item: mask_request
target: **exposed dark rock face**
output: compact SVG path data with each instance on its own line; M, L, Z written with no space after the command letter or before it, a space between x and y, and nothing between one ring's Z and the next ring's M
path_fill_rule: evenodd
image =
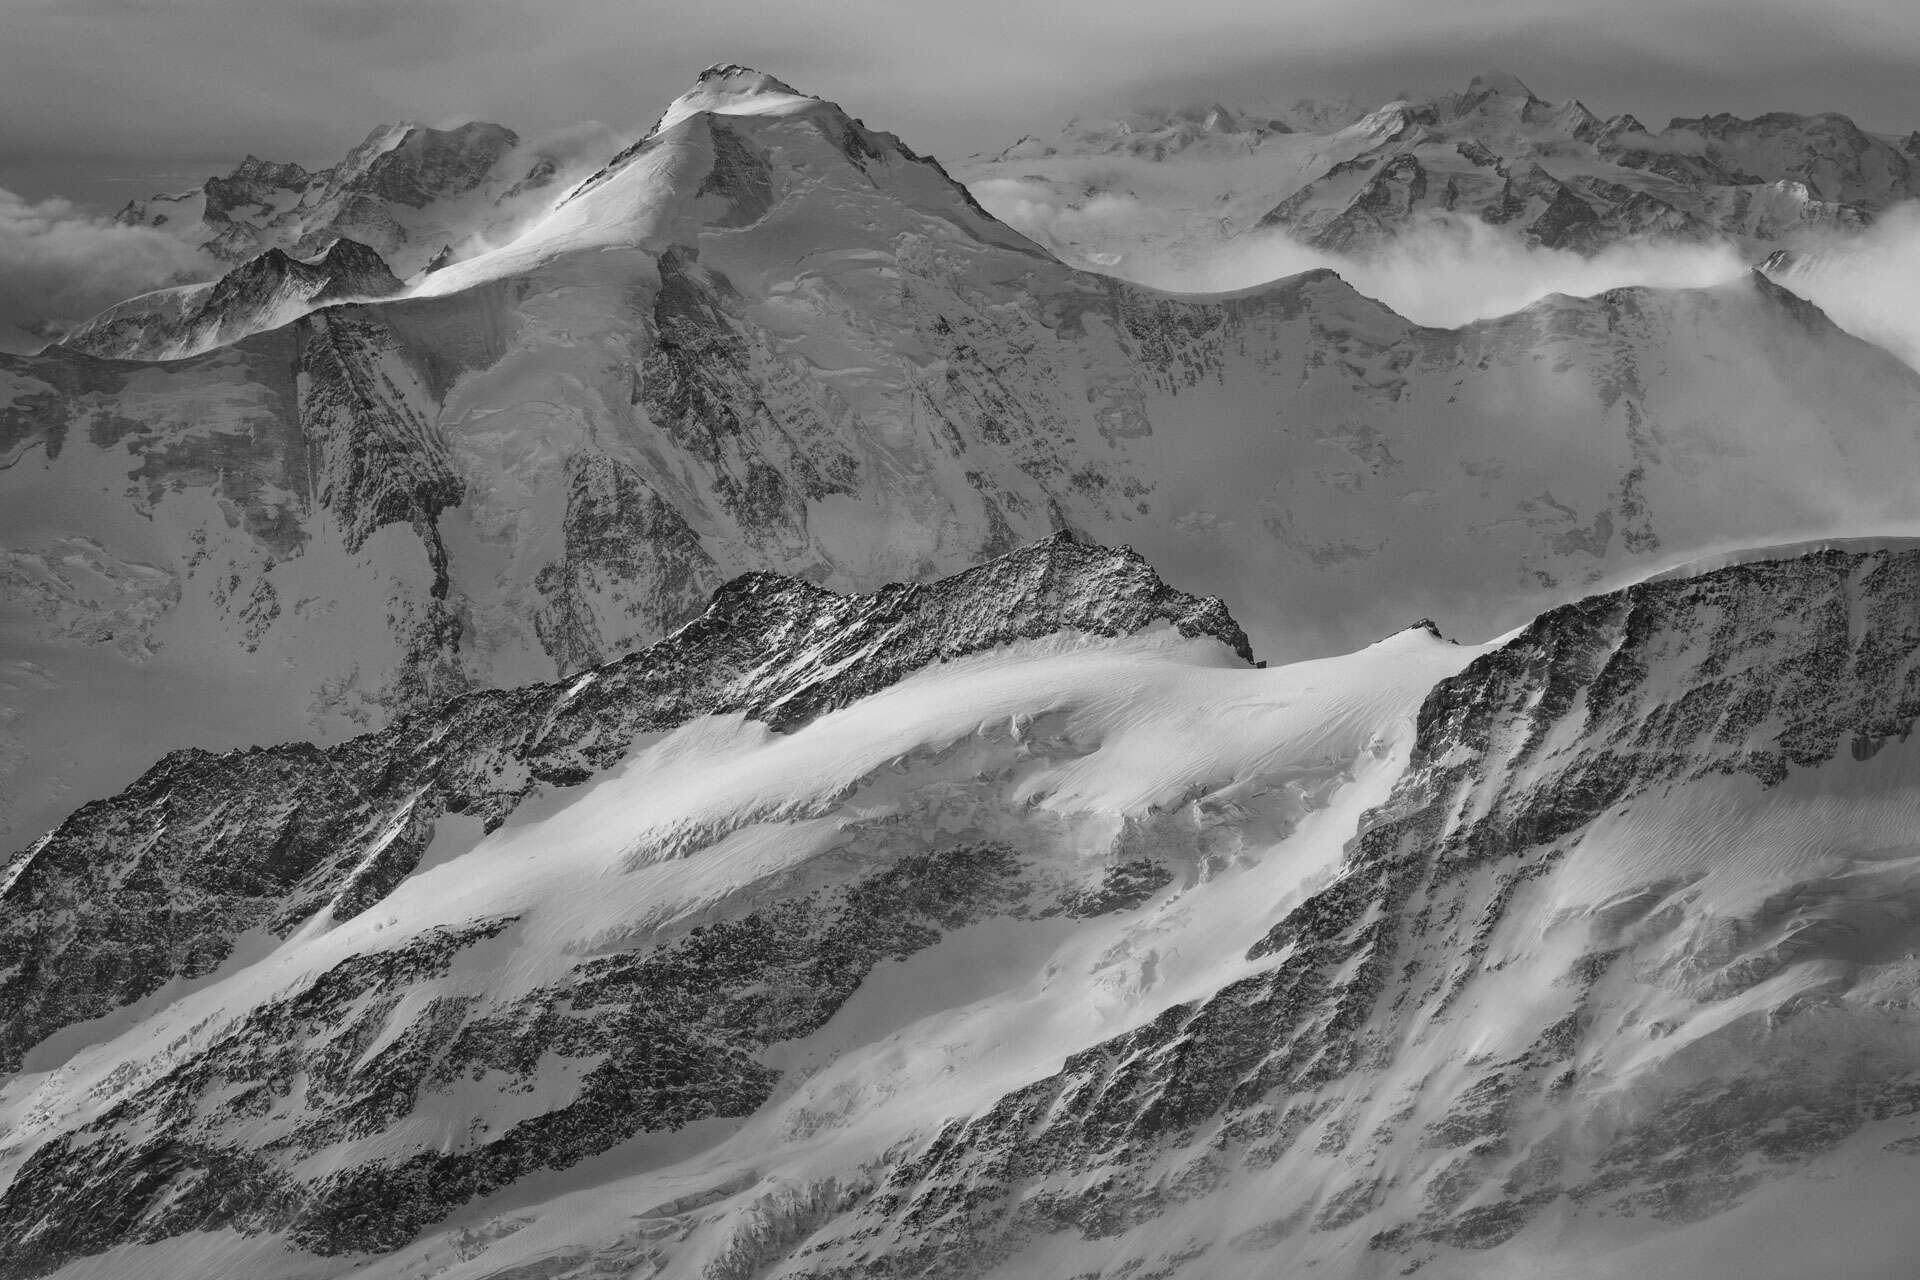
M472 190L519 140L514 132L500 125L472 121L449 130L412 126L397 143L383 148L362 165L351 155L329 179L342 190L414 207Z
M521 143L516 133L497 124L472 122L445 130L401 123L378 126L338 163L317 171L249 156L229 174L207 178L199 190L129 202L116 217L124 224L163 227L201 246L216 260L243 264L273 249L309 261L343 238L368 244L386 260L402 259L406 275L423 266L433 247L413 242L410 230L418 230L419 212L467 198L493 182L494 198L480 206L496 208L551 183L556 167L551 157L537 157L529 169L502 169Z
M1849 117L1836 113L1800 114L1774 111L1748 120L1724 112L1698 118L1674 118L1663 133L1696 135L1706 142L1700 162L1702 174L1735 183L1757 184L1785 179L1805 183L1818 198L1844 204L1879 204L1889 191L1908 191L1917 174L1911 161L1900 149L1861 130Z
M421 935L395 949L353 957L235 1020L193 1056L84 1126L39 1146L0 1199L0 1275L27 1276L119 1242L225 1227L278 1233L321 1253L392 1249L460 1203L539 1169L562 1168L636 1134L751 1113L766 1100L777 1074L753 1057L757 1049L818 1030L881 958L902 959L983 914L1027 909L1021 857L1002 846L947 842L936 851L882 825L871 838L894 848L878 870L837 887L729 915L665 941L575 963L568 978L487 1013L450 987L413 1012L401 1035L382 1034L403 995L444 977L460 954L516 927L509 917ZM467 813L495 828L539 785L575 785L619 761L637 735L706 714L740 712L786 730L934 663L1061 630L1112 636L1163 623L1247 655L1245 638L1219 603L1168 589L1138 557L1058 537L942 582L849 598L767 574L728 583L702 617L656 647L565 684L472 695L328 751L307 746L169 756L120 797L87 806L0 872L0 996L12 1011L0 1050L9 1069L45 1034L219 967L238 935L259 928L281 936L312 919L348 920L375 905L412 871L445 812ZM577 1091L480 1140L396 1162L358 1161L323 1176L289 1174L288 1164L335 1144L370 1141L470 1075L512 1095L555 1073L579 1075ZM1152 861L1136 859L1075 901L1077 914L1130 909L1169 879Z
M1699 242L1715 237L1711 223L1648 192L1588 174L1562 181L1536 161L1508 162L1471 138L1456 145L1458 153L1483 174L1430 175L1413 150L1400 150L1384 157L1365 156L1339 164L1277 205L1259 221L1261 226L1289 228L1313 246L1333 252L1360 255L1385 247L1412 229L1423 215L1467 214L1491 225L1512 228L1527 244L1588 254L1629 239L1650 238ZM1326 203L1344 174L1378 169L1359 192L1336 208Z
M137 298L102 313L63 338L61 345L96 356L132 360L174 359L195 354L283 324L320 305L337 300L377 298L397 293L403 286L374 249L341 237L317 257L305 262L275 247L235 268L210 285Z
M732 316L738 299L727 280L701 268L686 255L671 249L660 257L661 288L654 304L654 344L637 371L636 396L652 421L711 470L720 503L746 526L774 532L805 526L806 501L842 492L857 463L845 454L808 449L790 434L779 413L769 407L750 373L752 352Z
M568 683L472 694L328 750L302 745L219 754L186 750L165 758L121 796L88 805L7 865L4 898L10 914L0 938L0 991L16 1015L0 1033L0 1064L16 1068L23 1051L57 1028L139 998L174 976L196 977L218 967L236 935L262 925L282 934L320 909L347 918L383 896L419 859L442 812L468 813L495 827L537 786L580 783L619 760L637 733L670 728L695 716L738 711L785 729L858 699L932 663L1063 630L1117 636L1163 621L1190 635L1213 636L1250 662L1245 637L1218 600L1191 597L1163 585L1139 556L1080 544L1064 535L930 586L893 586L871 596L842 596L777 575L748 575L722 587L704 614L659 644Z
M1801 770L1856 768L1920 720L1920 550L1842 546L1660 579L1552 611L1432 690L1419 711L1409 765L1386 803L1364 817L1334 878L1248 942L1246 975L1086 1050L984 1109L892 1144L883 1159L808 1196L795 1234L743 1226L738 1256L821 1276L982 1275L1056 1234L1113 1242L1174 1209L1283 1168L1289 1197L1257 1231L1176 1247L1170 1274L1281 1249L1350 1262L1364 1248L1415 1266L1447 1250L1500 1249L1547 1211L1675 1224L1716 1215L1870 1124L1920 1112L1905 1045L1920 1035L1877 997L1873 1036L1835 1041L1856 1011L1843 984L1765 1004L1751 993L1808 965L1864 974L1910 943L1856 927L1862 896L1847 875L1802 881L1733 918L1702 915L1689 896L1697 874L1655 869L1571 914L1545 905L1611 855L1596 826L1694 787L1739 785L1762 797ZM38 1142L0 1200L5 1275L29 1276L119 1243L216 1228L272 1234L323 1254L395 1249L463 1203L540 1170L564 1168L635 1136L753 1115L774 1098L779 1075L759 1054L822 1029L882 959L903 959L988 916L1083 922L1138 909L1173 879L1159 858L1129 854L1072 885L1033 874L1025 851L889 815L847 827L849 876L776 879L693 920L593 949L506 1001L451 976L527 922L497 915L343 960L242 1012L104 1111ZM767 574L730 582L700 619L654 648L560 685L471 695L344 746L169 756L125 795L89 806L6 868L3 970L13 1061L44 1034L221 964L238 933L358 918L403 882L449 811L498 826L537 786L581 783L623 759L636 734L731 710L791 729L932 663L1062 629L1109 635L1163 622L1247 654L1220 603L1170 591L1136 557L1057 538L944 582L849 598ZM360 1157L459 1090L483 1087L529 1103L454 1143ZM1464 1061L1438 1052L1543 933L1559 958L1521 1006L1499 1003L1496 1038ZM1627 1036L1656 1042L1696 1015L1718 1028L1691 1034L1720 1067L1702 1077L1685 1056L1622 1074L1611 1055Z
M231 215L237 211L253 211L248 207L271 208L269 201L276 192L301 192L314 180L315 176L296 163L266 161L249 154L229 175L208 178L203 186L205 198L204 215L209 221L231 221Z
M302 326L297 370L304 392L298 412L310 445L316 502L336 514L344 530L349 550L357 550L374 531L388 524L405 523L436 544L433 524L441 511L460 502L461 490L451 468L448 447L424 411L424 397L400 381L407 371L384 359L401 346L398 337L371 312L318 313ZM436 563L444 563L444 552L435 550ZM434 594L445 594L442 582Z
M1413 154L1401 153L1378 163L1378 170L1338 215L1314 230L1312 244L1338 253L1358 250L1388 239L1425 202L1429 191L1428 173ZM1261 219L1263 226L1289 226L1319 193L1311 183ZM1340 176L1337 172L1329 172L1328 179ZM1373 168L1372 161L1361 168Z
M617 592L639 628L662 635L697 612L722 575L683 516L632 468L610 458L584 455L574 460L563 525L564 557L542 569L535 582L547 605L535 621L542 644L565 675L607 661L625 647L621 634L610 634L597 623L592 602L597 595Z
M749 140L717 119L710 119L709 129L715 151L714 165L700 186L698 194L718 196L727 202L727 211L715 219L716 225L731 227L749 226L767 213L774 202L773 174L765 158L757 154Z
M567 1167L640 1133L677 1130L697 1120L746 1117L766 1101L779 1074L756 1059L754 1050L816 1031L843 1004L880 959L905 959L951 930L1021 899L1017 859L1005 849L965 846L906 856L844 888L701 927L680 940L577 965L566 979L489 1016L472 1016L472 997L438 997L400 1036L374 1047L403 993L445 972L457 954L513 927L510 918L417 939L402 949L343 961L292 997L258 1006L184 1067L132 1095L97 1121L36 1151L0 1199L0 1238L18 1243L0 1255L0 1275L26 1275L122 1241L225 1228L280 1232L315 1254L379 1252L397 1247L455 1207L533 1172ZM506 1092L530 1091L575 1061L585 1069L573 1098L453 1151L429 1151L396 1163L365 1161L319 1177L297 1177L275 1167L339 1144L369 1139L472 1079ZM258 1150L235 1138L250 1122L285 1130Z
M1728 115L1675 119L1657 136L1628 114L1603 122L1578 101L1549 104L1514 82L1420 102L1391 104L1367 117L1367 148L1338 160L1269 209L1259 224L1282 227L1323 250L1363 254L1387 245L1433 215L1458 215L1509 228L1525 243L1589 254L1629 240L1729 241L1763 253L1813 230L1854 230L1920 191L1920 172L1903 149L1865 133L1843 115L1772 113L1748 121ZM1347 150L1342 134L1327 141L1335 155ZM1360 172L1374 175L1355 191L1351 179Z
M1766 964L1742 946L1713 951L1685 930L1674 883L1650 883L1594 924L1591 950L1560 978L1525 1052L1478 1062L1461 1081L1363 1136L1351 1120L1483 978L1495 939L1542 926L1526 917L1529 886L1582 859L1582 832L1636 797L1714 775L1746 775L1767 787L1856 745L1907 737L1920 715L1920 550L1828 551L1641 585L1560 609L1434 689L1421 711L1411 766L1389 802L1366 818L1337 880L1284 917L1248 954L1272 967L1067 1059L1059 1073L1019 1090L894 1164L854 1213L811 1246L810 1275L981 1276L1049 1233L1111 1238L1222 1186L1239 1171L1345 1152L1380 1174L1355 1178L1334 1161L1301 1167L1318 1198L1259 1248L1372 1219L1372 1247L1429 1260L1436 1248L1485 1249L1505 1243L1547 1207L1686 1222L1727 1209L1764 1180L1791 1172L1873 1120L1920 1113L1909 1063L1866 1047L1830 1062L1820 1033L1753 1038L1735 1024L1724 1032L1745 1062L1703 1083L1682 1069L1635 1083L1636 1122L1599 1142L1572 1140L1586 1108L1611 1106L1590 1065L1607 1047L1596 989L1658 954L1701 1007L1731 998L1789 965L1849 951L1848 929L1809 929L1850 899L1840 885L1797 887L1794 920L1764 905L1742 943L1766 941ZM1428 1115L1416 1163L1384 1157L1415 1114ZM1181 1152L1200 1153L1193 1177L1166 1174ZM1295 1150L1302 1132L1320 1133L1318 1155Z
M125 386L125 372L56 347L36 358L0 353L0 373L29 379L42 385L0 408L0 471L12 466L29 450L39 446L48 457L57 459L75 418L91 416L77 413L75 401L86 397L111 396Z

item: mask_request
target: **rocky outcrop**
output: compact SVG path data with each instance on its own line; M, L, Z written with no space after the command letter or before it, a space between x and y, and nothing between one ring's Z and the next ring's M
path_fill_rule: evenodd
M1344 206L1316 220L1308 240L1316 246L1337 252L1351 252L1373 246L1391 238L1417 210L1429 207L1429 176L1414 155L1404 152L1378 163L1346 162L1349 167L1374 171L1361 188ZM1311 183L1273 209L1261 221L1262 226L1295 226L1302 213L1322 195L1319 187ZM1449 194L1436 191L1437 207L1451 208ZM1336 181L1343 176L1343 165L1327 176Z
M1880 211L1902 198L1910 198L1920 172L1896 145L1862 131L1851 119L1838 113L1800 114L1774 111L1748 120L1724 113L1700 117L1673 119L1660 137L1698 139L1703 170L1730 185L1755 185L1785 180L1805 183L1819 199ZM1646 164L1650 158L1632 153L1623 163Z
M168 360L188 357L288 323L325 304L342 300L379 298L399 292L403 286L376 252L364 245L342 237L309 262L273 248L232 270L210 285L190 286L130 299L87 321L62 339L63 346L97 356L129 360Z
M1907 151L1835 114L1678 117L1657 134L1626 113L1604 121L1580 101L1548 102L1509 73L1478 76L1464 90L1300 124L1317 138L1305 169L1264 158L1271 112L1218 110L1198 119L1131 116L1070 123L1055 139L1030 139L967 166L965 176L1010 193L1037 184L1006 212L1024 230L1031 209L1076 208L1107 194L1149 188L1097 163L1105 156L1150 163L1175 157L1209 164L1205 204L1167 207L1170 243L1133 246L1134 224L1119 233L1097 215L1077 224L1051 217L1033 227L1043 239L1064 228L1070 260L1093 264L1191 254L1198 219L1233 237L1246 227L1280 228L1316 249L1365 257L1408 234L1464 219L1503 227L1521 243L1587 254L1635 241L1723 242L1754 259L1825 233L1856 229L1920 193L1920 174Z
M665 945L579 964L563 981L487 1016L475 1016L474 997L439 996L396 1038L382 1033L403 997L446 974L462 953L514 927L512 918L426 935L402 948L345 961L288 998L257 1006L191 1059L83 1128L38 1148L0 1199L0 1273L22 1277L135 1239L153 1241L207 1229L279 1234L313 1254L388 1252L462 1204L528 1175L572 1166L639 1133L677 1131L697 1121L746 1117L767 1100L780 1074L756 1060L756 1051L822 1027L882 959L904 960L949 932L1022 899L1017 860L1006 848L963 846L910 856L835 891L711 925ZM290 1171L301 1159L371 1139L476 1079L506 1093L541 1091L551 1075L581 1073L574 1096L452 1151L427 1151L397 1162L362 1160L314 1177ZM258 1144L242 1135L261 1122L277 1136Z
M204 218L209 221L232 222L250 215L257 217L273 208L276 197L284 193L303 193L316 177L296 163L266 161L250 154L229 175L209 177L204 184Z
M358 241L409 276L425 265L441 242L503 229L517 221L561 169L552 155L531 153L512 130L493 123L471 122L444 130L402 122L378 126L336 164L316 171L250 156L230 173L208 178L198 190L129 202L116 217L123 224L157 227L205 249L215 259L242 264L274 250L302 260L314 259L339 240Z
M469 952L517 929L518 916L486 917L347 958L242 1011L95 1118L38 1142L0 1195L0 1274L25 1277L122 1243L217 1229L275 1233L319 1254L387 1251L463 1202L543 1169L562 1169L636 1135L753 1113L780 1079L758 1052L821 1028L882 959L902 960L985 914L1091 916L1134 908L1171 878L1152 858L1137 858L1054 902L1020 851L881 822L858 834L868 872L770 902L759 888L706 924L567 959L565 976L509 1000L462 988L448 977ZM496 828L535 790L576 786L618 764L638 739L702 716L742 714L786 732L932 665L1030 638L1119 635L1158 625L1217 642L1245 662L1246 639L1220 603L1169 589L1139 557L1058 537L946 580L849 598L768 574L728 583L702 617L652 649L563 684L475 694L331 750L304 746L168 756L121 796L90 805L0 870L0 985L12 1014L0 1045L9 1069L42 1036L221 967L241 934L310 934L373 911L414 869L448 813ZM496 1096L520 1120L489 1124L501 1105L477 1108L472 1140L399 1158L336 1158L357 1145L386 1150L419 1109L472 1104ZM327 1172L301 1163L328 1150Z
M1065 1254L1121 1266L1137 1255L1177 1277L1295 1263L1344 1275L1457 1258L1513 1261L1533 1222L1553 1221L1555 1248L1577 1248L1587 1228L1640 1240L1724 1213L1863 1130L1920 1115L1911 1075L1911 893L1896 858L1764 885L1727 854L1682 856L1689 796L1726 794L1762 806L1811 773L1828 792L1909 734L1920 712L1920 549L1848 543L1697 567L1554 610L1432 689L1419 710L1408 763L1385 803L1362 817L1338 867L1244 939L1246 962L1220 987L1068 1054L1058 1068L952 1118L879 1136L872 1159L797 1176L713 1171L649 1214L631 1246L659 1269L696 1256L807 1275L974 1277ZM1191 815L1139 827L1128 855L1065 887L1036 872L1035 850L942 827L965 764L927 792L929 807L857 804L829 879L780 875L692 919L569 955L562 971L503 997L461 981L538 916L492 915L344 957L225 1017L72 1127L39 1136L0 1201L11 1276L123 1244L213 1229L274 1237L321 1255L395 1249L464 1202L647 1134L739 1120L780 1104L783 1071L767 1050L820 1032L886 960L904 960L991 916L1055 928L1137 911L1175 878L1153 849ZM1237 647L1240 635L1217 603L1171 592L1135 557L1059 538L941 583L849 598L766 576L729 583L702 619L659 647L565 685L478 695L345 747L171 756L125 797L90 807L9 869L1 895L37 950L6 955L17 1007L36 1009L22 972L69 993L116 969L69 922L106 934L113 910L172 920L143 893L204 906L201 959L219 954L219 928L361 918L402 880L443 808L500 823L539 780L565 786L617 763L639 732L727 708L792 728L932 662L1062 626L1095 633L1163 623ZM419 1116L465 1115L477 1096L497 1100L456 1140L417 1141ZM1188 1237L1190 1214L1240 1227ZM1215 838L1251 816L1242 791ZM116 958L175 964L121 941ZM796 1110L782 1141L810 1133Z
M1920 1113L1908 1062L1873 1046L1909 1042L1920 1027L1886 1003L1888 976L1855 949L1858 894L1839 880L1815 880L1753 905L1751 916L1718 921L1689 902L1691 882L1657 866L1617 880L1595 863L1622 853L1589 833L1645 796L1731 775L1771 788L1800 770L1847 767L1911 733L1920 710L1920 550L1839 548L1650 582L1553 611L1428 695L1409 768L1388 803L1365 818L1336 879L1289 912L1247 952L1267 968L1098 1046L895 1160L857 1210L811 1241L801 1275L985 1275L1051 1234L1105 1241L1279 1166L1291 1187L1268 1230L1199 1244L1210 1271L1278 1249L1354 1272L1353 1240L1415 1268L1445 1250L1493 1250L1551 1211L1565 1240L1569 1217L1691 1221L1727 1210L1768 1180L1787 1176L1868 1124ZM1474 1021L1476 999L1506 989L1501 970L1542 931L1567 938L1568 969L1493 1021ZM1459 1071L1443 1066L1454 1025L1514 1048L1478 1053ZM1544 905L1596 874L1612 886L1604 903L1542 916ZM1657 1041L1699 1022L1692 1055L1638 1057L1617 1038ZM1815 994L1752 1002L1758 984L1795 972L1816 977ZM1816 1007L1829 1010L1818 1031L1758 1035ZM1911 924L1873 944L1888 957L1911 943Z
M472 693L336 747L293 746L225 753L178 752L153 767L124 795L87 805L0 871L10 918L0 936L0 989L15 1015L0 1035L0 1063L16 1068L24 1051L57 1028L139 999L173 977L192 977L217 968L237 935L261 926L282 934L320 911L346 919L383 897L417 862L443 812L463 813L496 827L538 785L575 785L617 763L638 733L666 729L697 716L737 712L785 729L876 691L923 667L1015 641L1066 632L1116 636L1165 622L1186 635L1213 637L1250 662L1246 638L1218 600L1192 597L1164 585L1138 555L1081 544L1065 534L930 586L893 586L871 596L842 596L775 574L748 575L722 587L704 614L659 644L564 684Z
M378 130L328 176L329 189L344 198L363 197L419 208L432 201L461 195L477 187L499 160L519 143L518 135L501 125L472 121L446 131L411 125L389 143L389 130Z

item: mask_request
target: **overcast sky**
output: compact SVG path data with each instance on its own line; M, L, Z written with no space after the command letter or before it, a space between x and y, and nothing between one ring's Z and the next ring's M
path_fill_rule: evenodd
M103 175L167 186L248 152L324 165L382 120L493 119L530 135L589 118L641 130L707 63L744 61L830 99L921 150L952 159L1054 127L1079 110L1207 97L1279 100L1345 88L1366 99L1457 84L1489 66L1514 71L1546 98L1579 97L1603 115L1630 109L1656 127L1672 114L1838 109L1881 131L1920 128L1920 7L1909 0L1601 0L820 0L99 0L0 0L0 185L36 198L56 191L96 201Z

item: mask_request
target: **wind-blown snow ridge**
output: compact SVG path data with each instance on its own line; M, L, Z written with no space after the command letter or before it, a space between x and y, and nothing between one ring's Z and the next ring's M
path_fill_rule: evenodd
M1824 552L1857 555L1879 552L1905 553L1920 550L1920 535L1885 534L1814 537L1785 542L1719 551L1696 557L1647 575L1638 581L1663 582L1701 576L1732 567L1770 561L1799 559Z
M1218 599L1191 597L1165 586L1138 555L1086 545L1062 534L936 584L889 587L871 596L841 596L774 573L749 574L720 588L705 614L645 651L563 683L471 694L325 751L305 744L227 753L178 751L152 768L122 796L89 804L0 870L12 922L0 930L0 999L16 1012L0 1033L0 1066L17 1066L23 1051L58 1027L142 998L172 976L196 977L218 964L237 935L263 925L283 934L320 909L344 920L365 910L408 874L431 841L436 820L449 810L498 826L541 783L575 784L619 761L641 732L658 732L698 716L736 713L785 731L889 685L918 669L1017 641L1065 633L1114 636L1164 622L1184 636L1217 640L1243 663L1252 661L1245 636ZM96 896L113 872L96 858L104 847L139 848L156 881L149 889ZM175 921L169 932L132 937L131 924L151 911ZM266 868L247 869L257 840L274 847ZM222 843L207 844L209 823L228 833Z
M701 72L693 87L674 101L649 131L649 136L665 132L692 115L703 113L734 116L789 115L829 105L817 96L805 94L773 76L736 64L716 64Z
M663 1127L738 1119L766 1100L780 1072L756 1061L771 1046L817 1032L876 964L932 947L943 933L1007 914L1029 921L1106 920L1161 893L1189 855L1194 822L1251 814L1280 832L1320 805L1349 763L1374 759L1380 731L1466 655L1418 634L1392 638L1358 658L1265 672L1245 665L1244 640L1218 604L1167 589L1137 557L1059 537L930 586L851 598L763 575L729 584L707 616L646 654L561 685L467 697L390 730L322 753L310 747L169 757L125 797L89 807L12 869L4 925L16 1005L62 1021L89 1012L82 975L148 985L164 941L151 933L104 964L116 912L167 919L179 985L109 1022L76 1027L35 1052L63 1063L57 1077L0 1094L0 1276L26 1275L112 1246L130 1222L162 1241L186 1231L239 1230L292 1240L321 1256L392 1248L473 1197ZM228 1104L204 1096L221 1119L180 1125L187 1099L251 1076L293 1109L231 1131ZM258 1197L160 1189L140 1171L175 1167L156 1142L213 1174L278 1189ZM257 1057L296 1026L327 1040L301 1052L303 1082L289 1094ZM430 1134L451 1106L474 1141L450 1146ZM503 823L536 779L568 788ZM461 1042L421 1056L421 1036L457 1031ZM605 1004L563 1045L551 1028ZM58 1206L113 1200L110 1214L77 1217ZM107 1007L144 989L90 988ZM738 706L783 728L778 734L740 720ZM135 861L132 874L100 855L111 846ZM1195 954L1232 943L1195 934Z
M719 656L769 709L795 705L747 656L772 646L852 698L781 732L710 714L631 741L637 685L613 668L529 695L474 695L386 736L390 757L329 755L379 807L337 842L350 881L406 840L428 776L462 756L482 816L519 780L486 762L560 768L599 747L615 765L466 840L445 839L395 886L313 900L283 941L261 938L199 986L55 1042L66 1057L0 1091L0 1236L28 1242L0 1265L8 1280L69 1260L216 1277L693 1275L801 1279L1162 1273L1169 1278L1303 1272L1353 1278L1412 1268L1451 1279L1569 1264L1584 1275L1695 1274L1715 1252L1776 1250L1791 1274L1840 1229L1871 1259L1905 1257L1914 1227L1860 1188L1912 1189L1916 969L1911 730L1920 713L1920 549L1822 550L1633 587L1552 610L1500 646L1450 646L1417 626L1350 656L1257 671L1216 642L1211 602L1170 596L1129 557L1056 539L951 582L837 603L803 584L743 580L715 601L715 630L687 629L663 647L702 651L749 617L764 627ZM998 633L1061 603L1108 623L1210 619L1196 643L1146 631L1110 639L1027 639L918 669L869 693L855 672L965 619ZM284 822L257 829L224 783L196 794L183 775L126 810L196 832L201 850L301 849ZM94 898L144 893L178 848L155 836L37 854L21 882L53 883L57 864L136 867ZM814 646L816 607L862 634L842 658ZM278 799L327 809L312 770L285 775Z
M211 284L166 290L129 299L86 321L62 339L62 346L104 358L159 361L188 358L255 333L279 328L324 305L347 301L368 301L400 293L404 286L374 249L343 237L309 260L298 259L275 247L236 267Z

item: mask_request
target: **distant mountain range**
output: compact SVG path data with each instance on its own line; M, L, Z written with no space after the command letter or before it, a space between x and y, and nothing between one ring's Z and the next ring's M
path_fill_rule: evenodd
M1627 114L1602 119L1577 100L1548 103L1512 75L1477 76L1464 91L1364 110L1349 104L1308 102L1276 110L1236 109L1218 105L1073 122L1051 138L1028 137L992 156L975 157L956 170L993 208L1077 264L1122 269L1128 257L1188 252L1259 229L1279 228L1307 247L1350 255L1377 250L1424 217L1455 217L1502 229L1524 244L1588 254L1629 242L1727 243L1754 261L1814 237L1861 229L1889 209L1920 194L1920 132L1901 137L1868 133L1843 115L1770 113L1748 120L1725 114L1675 119L1655 133ZM1116 198L1140 201L1164 218L1130 223L1033 217L1022 210L1083 211Z

